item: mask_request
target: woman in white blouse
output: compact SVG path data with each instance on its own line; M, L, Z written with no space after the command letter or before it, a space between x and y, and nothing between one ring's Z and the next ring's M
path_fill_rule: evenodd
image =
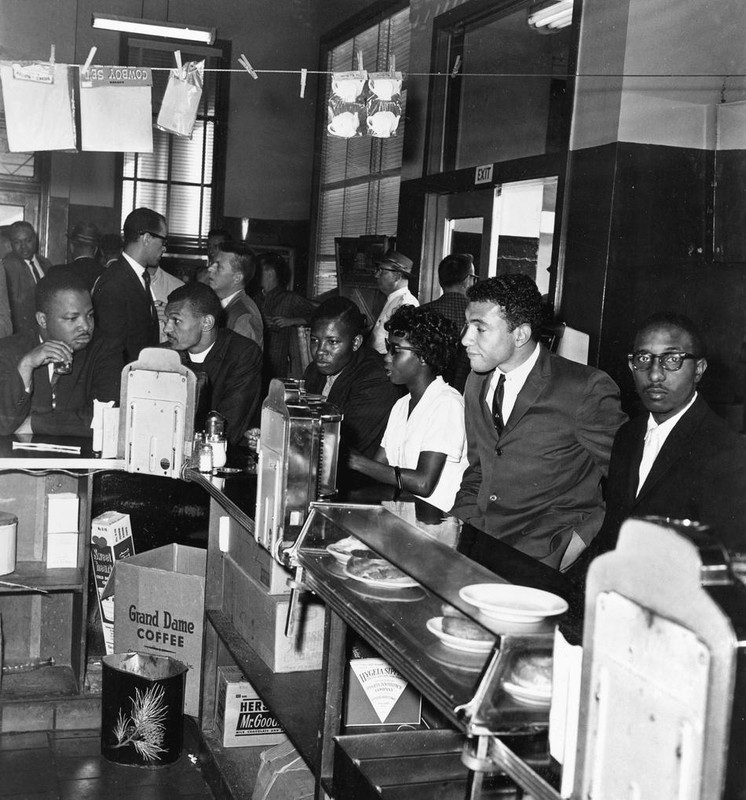
M450 511L467 463L463 397L440 377L456 352L459 336L456 325L441 315L428 309L406 305L400 307L385 325L387 331L385 367L391 381L406 387L409 393L395 404L389 416L388 425L374 460L352 452L347 465L379 482L392 485L420 497L443 511Z

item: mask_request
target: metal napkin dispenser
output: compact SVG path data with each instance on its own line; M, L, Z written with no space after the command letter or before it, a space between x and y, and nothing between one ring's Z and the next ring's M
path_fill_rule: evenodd
M290 545L296 540L308 515L310 502L334 496L336 492L337 468L342 412L320 396L307 394L303 381L273 379L262 407L255 526L255 539L279 560L281 547Z
M178 353L164 348L144 348L137 360L127 365L122 372L120 399L119 451L125 462L127 471L179 478L185 461L190 455L194 429L196 377L192 371L182 364Z

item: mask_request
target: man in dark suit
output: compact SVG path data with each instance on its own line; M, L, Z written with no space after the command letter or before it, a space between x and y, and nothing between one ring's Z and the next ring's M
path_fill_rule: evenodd
M214 409L226 418L226 434L229 445L240 444L256 413L261 397L261 380L262 358L261 350L255 342L232 331L217 327L222 311L219 298L209 286L199 282L191 282L176 289L169 295L165 313L165 331L168 346L180 352L183 363L205 381L200 390L195 417L195 429L203 430L206 415Z
M554 568L563 568L578 556L599 531L605 513L600 481L607 470L613 437L625 418L620 408L618 387L604 372L554 356L536 341L543 315L541 297L535 283L527 276L510 274L479 282L468 291L467 326L462 340L473 371L468 378L464 394L469 463L452 511L461 519Z
M614 441L608 479L606 516L599 536L582 560L615 547L621 523L628 517L652 515L697 521L711 526L713 534L728 547L743 552L746 548L746 446L742 437L713 412L696 390L707 366L703 342L693 322L685 316L674 314L656 314L646 320L637 334L629 363L636 389L646 412L621 427Z
M254 254L244 242L224 242L214 253L208 272L208 283L218 296L225 313L224 321L227 328L256 342L261 349L263 346L263 319L258 307L246 292L246 286L254 276Z
M92 291L96 280L105 268L96 257L98 251L100 236L97 226L93 223L82 221L75 224L71 232L68 236L68 256L69 260L66 264L56 265L50 268L50 273L55 273L60 270L68 270L82 279L89 291Z
M93 293L93 300L96 318L96 335L118 343L123 352L126 364L137 359L142 348L158 346L160 338L159 322L150 287L150 274L147 268L158 264L167 244L167 225L164 216L148 208L137 208L127 216L123 227L124 249L119 259L105 270L96 283Z
M31 332L35 331L35 315L36 311L34 295L36 285L50 267L50 262L38 254L38 238L32 225L25 221L19 221L12 224L9 229L12 252L6 255L2 262L6 279L9 308L13 333Z
M123 364L119 351L105 340L91 342L94 326L93 309L89 292L79 279L61 273L42 278L35 289L37 331L20 333L0 340L0 434L27 433L57 435L92 436L91 425L94 399L118 402L121 373Z
M385 371L383 357L371 348L362 346L365 327L365 319L353 301L343 297L335 297L323 302L314 312L311 319L310 350L313 360L304 371L307 392L323 395L343 412L344 416L341 426L341 444L358 451L372 459L378 449L392 407L400 395L396 387L390 382Z
M470 254L451 254L442 260L438 267L438 279L443 292L442 296L424 306L437 312L453 322L461 329L465 322L465 314L468 303L466 292L477 280L473 259ZM456 354L443 375L445 381L462 393L470 370L470 365L463 346L459 344Z

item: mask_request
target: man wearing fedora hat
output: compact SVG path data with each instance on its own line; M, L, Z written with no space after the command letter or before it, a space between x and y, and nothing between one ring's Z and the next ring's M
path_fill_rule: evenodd
M387 296L386 302L373 327L370 337L370 345L382 355L386 353L386 333L384 325L398 308L403 305L420 306L417 298L412 295L408 287L408 279L412 272L413 264L412 260L397 251L390 249L385 252L382 259L377 263L375 274L379 289Z
M90 293L97 279L104 269L96 257L100 240L99 228L92 222L80 221L75 224L68 236L68 256L69 260L66 264L56 265L50 269L50 273L64 271L80 279L85 285Z

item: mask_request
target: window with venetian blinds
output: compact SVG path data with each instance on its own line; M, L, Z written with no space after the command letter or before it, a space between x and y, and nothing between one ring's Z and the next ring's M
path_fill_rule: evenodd
M214 216L219 216L220 209L213 208L219 194L216 188L220 162L220 137L216 135L221 86L221 73L205 71L201 103L191 140L153 128L153 153L125 153L123 159L122 188L122 221L134 208L146 206L166 216L169 230L169 240L186 248L203 247ZM130 39L128 43L129 65L170 68L175 66L174 51L180 49L183 62L205 60L205 70L224 67L222 48ZM161 105L169 75L168 69L153 70L153 104L154 124Z
M335 237L352 237L364 235L396 236L406 101L406 74L402 94L403 114L395 137L382 139L366 136L346 140L324 134L321 157L314 274L314 293L317 295L337 287L335 251ZM410 30L408 8L392 15L328 51L327 69L331 72L357 70L358 52L362 52L365 69L369 72L389 70L390 56L395 55L396 70L406 73L409 65ZM323 100L325 104L331 91L331 75L328 75Z

